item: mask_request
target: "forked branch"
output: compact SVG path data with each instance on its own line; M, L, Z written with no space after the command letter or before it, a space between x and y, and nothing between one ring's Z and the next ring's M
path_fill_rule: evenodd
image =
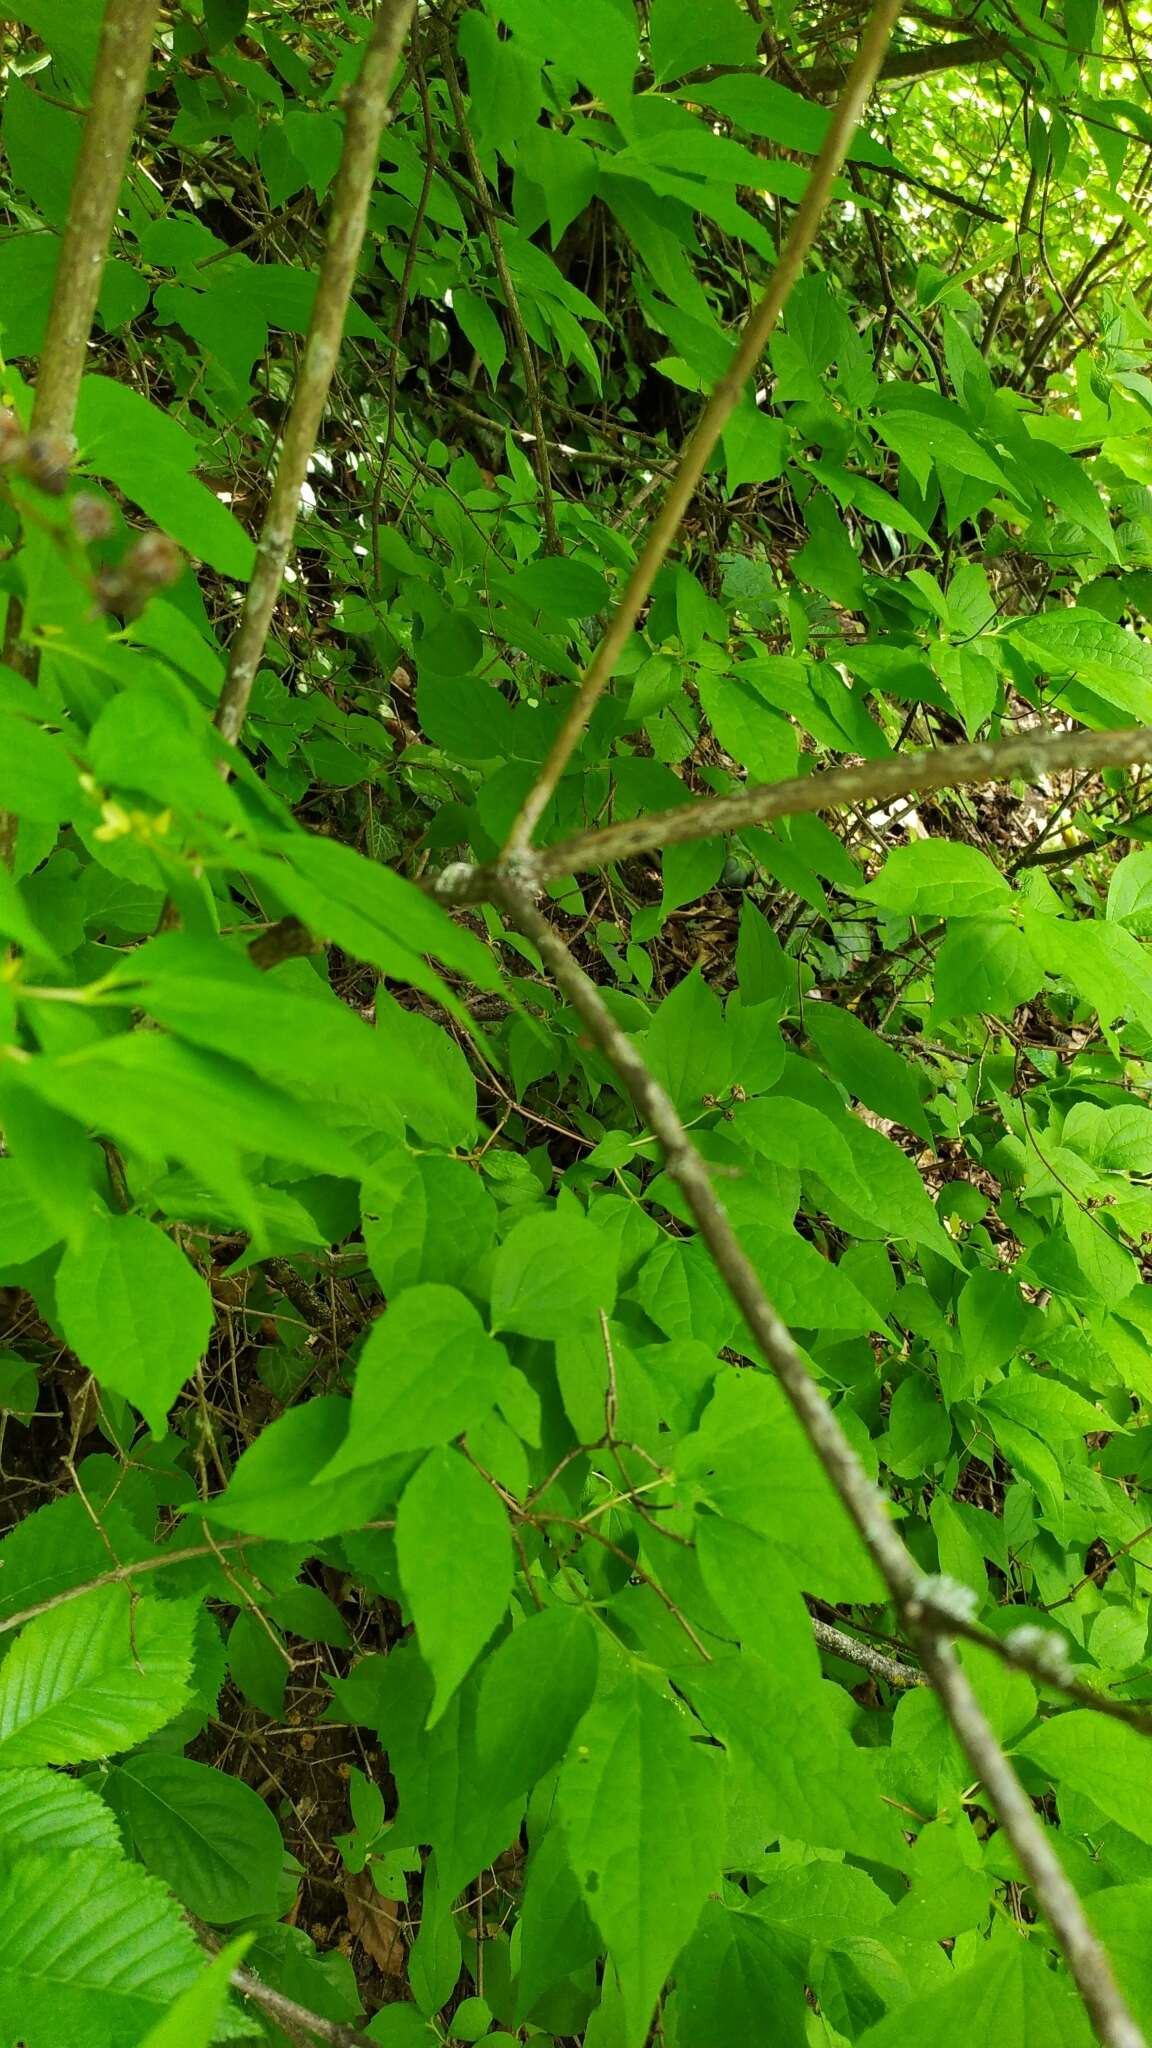
M640 1117L660 1142L669 1175L676 1181L728 1291L740 1309L757 1350L776 1375L823 1468L844 1505L881 1576L970 1765L986 1789L1002 1827L1064 1955L1104 2048L1147 2048L1115 1981L1108 1957L1090 1927L1080 1901L990 1725L948 1639L952 1623L945 1602L938 1603L892 1523L883 1494L873 1484L762 1285L725 1212L704 1159L693 1144L669 1096L654 1079L632 1040L619 1028L597 988L523 890L505 880L496 898L518 930L532 941L552 979L581 1019L589 1038L615 1071Z
M729 368L712 393L683 452L666 495L650 527L634 569L535 784L519 811L504 850L504 857L524 852L581 738L588 717L610 679L688 509L707 464L750 379L803 268L855 130L881 66L900 7L900 0L878 0L828 127L827 134L766 290L750 313Z
M889 802L898 797L987 782L1037 779L1063 771L1098 771L1152 760L1152 726L1104 732L1081 730L1054 735L1036 731L1005 740L954 746L889 757L853 766L839 766L721 796L692 801L663 812L647 813L520 856L515 868L519 878L533 885L672 845L732 833L779 818ZM460 903L488 900L505 872L495 863L485 866L448 868L434 886L442 900Z
M279 460L258 544L256 566L247 591L241 620L230 649L228 668L214 722L225 739L234 744L243 726L255 677L265 646L293 540L300 499L334 375L374 185L382 130L387 119L389 90L415 8L415 0L380 0L358 81L347 100L345 134L314 305L300 369L284 429Z

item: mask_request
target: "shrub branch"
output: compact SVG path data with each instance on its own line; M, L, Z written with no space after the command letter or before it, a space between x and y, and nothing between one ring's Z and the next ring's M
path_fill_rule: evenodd
M1056 1939L1104 2048L1145 2048L1143 2037L1128 2011L1105 1952L1090 1927L1080 1901L990 1725L948 1639L953 1627L952 1609L939 1582L926 1580L891 1522L884 1494L873 1484L762 1285L725 1212L704 1159L693 1144L669 1096L650 1073L636 1046L615 1022L600 993L523 890L505 880L495 898L518 930L534 944L546 969L581 1020L590 1040L614 1069L639 1116L659 1140L670 1176L676 1181L724 1283L743 1316L757 1351L773 1370L812 1447L886 1585L902 1623L971 1766L986 1789L1002 1827Z
M257 547L256 565L247 591L243 613L229 653L228 669L214 721L225 740L235 744L244 723L252 688L267 639L292 544L300 500L336 366L375 180L381 134L388 116L388 94L415 6L415 0L380 0L358 81L346 101L346 126L317 291L302 360L285 426L279 459Z
M524 852L582 736L588 717L607 684L672 545L717 442L740 401L807 258L860 117L881 66L900 7L900 0L879 0L866 27L791 228L765 292L750 312L729 368L714 389L684 449L668 491L651 524L634 569L535 784L522 805L504 850L506 856Z
M818 771L775 783L755 785L736 794L691 801L663 812L648 813L519 856L514 863L448 867L434 884L435 892L444 902L471 903L490 900L508 874L531 886L671 845L732 833L779 818L841 809L965 785L1022 779L1031 782L1056 772L1102 770L1152 760L1152 727L1133 727L1110 732L1031 733L1004 740L946 747Z

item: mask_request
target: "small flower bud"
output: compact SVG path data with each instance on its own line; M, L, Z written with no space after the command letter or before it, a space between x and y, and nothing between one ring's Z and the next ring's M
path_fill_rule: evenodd
M114 521L112 510L106 501L90 493L78 493L72 501L70 510L73 527L78 539L87 544L107 539L113 531Z
M61 496L67 488L75 447L70 438L56 434L39 432L29 436L21 468L22 475L48 495Z

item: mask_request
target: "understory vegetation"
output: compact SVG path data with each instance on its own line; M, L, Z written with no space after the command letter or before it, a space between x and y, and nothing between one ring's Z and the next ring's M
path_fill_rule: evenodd
M1138 2048L1152 2032L1152 795L1152 12L1122 0L881 2L870 20L830 0L22 0L0 23L0 1903L0 2048L536 2044L536 2048Z

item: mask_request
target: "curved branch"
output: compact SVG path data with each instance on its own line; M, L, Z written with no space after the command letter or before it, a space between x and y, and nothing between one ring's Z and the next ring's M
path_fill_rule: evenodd
M532 941L558 988L579 1016L592 1043L613 1068L640 1117L659 1140L670 1177L676 1182L720 1275L743 1316L758 1354L767 1361L879 1573L969 1762L986 1789L1003 1830L1062 1951L1104 2048L1147 2048L1114 1978L1108 1956L1090 1927L1083 1906L1033 1808L1012 1769L947 1638L955 1619L941 1587L924 1577L891 1521L885 1496L874 1485L760 1281L725 1212L704 1159L693 1144L669 1096L654 1079L634 1043L616 1023L598 990L522 889L505 880L495 898L516 928Z
M789 233L766 290L749 315L729 368L713 391L682 454L678 468L652 524L631 575L536 782L519 811L504 850L505 857L524 852L582 736L587 719L606 686L673 543L718 440L739 402L804 266L858 122L880 68L900 7L900 0L877 0Z
M256 565L246 595L243 613L230 649L228 669L214 721L223 738L234 744L243 726L255 677L265 646L293 540L300 498L327 401L344 331L344 324L366 225L379 154L380 136L387 119L389 90L415 7L415 0L380 0L358 81L347 99L345 138L333 196L327 239L302 361L284 431L278 464L257 548Z

